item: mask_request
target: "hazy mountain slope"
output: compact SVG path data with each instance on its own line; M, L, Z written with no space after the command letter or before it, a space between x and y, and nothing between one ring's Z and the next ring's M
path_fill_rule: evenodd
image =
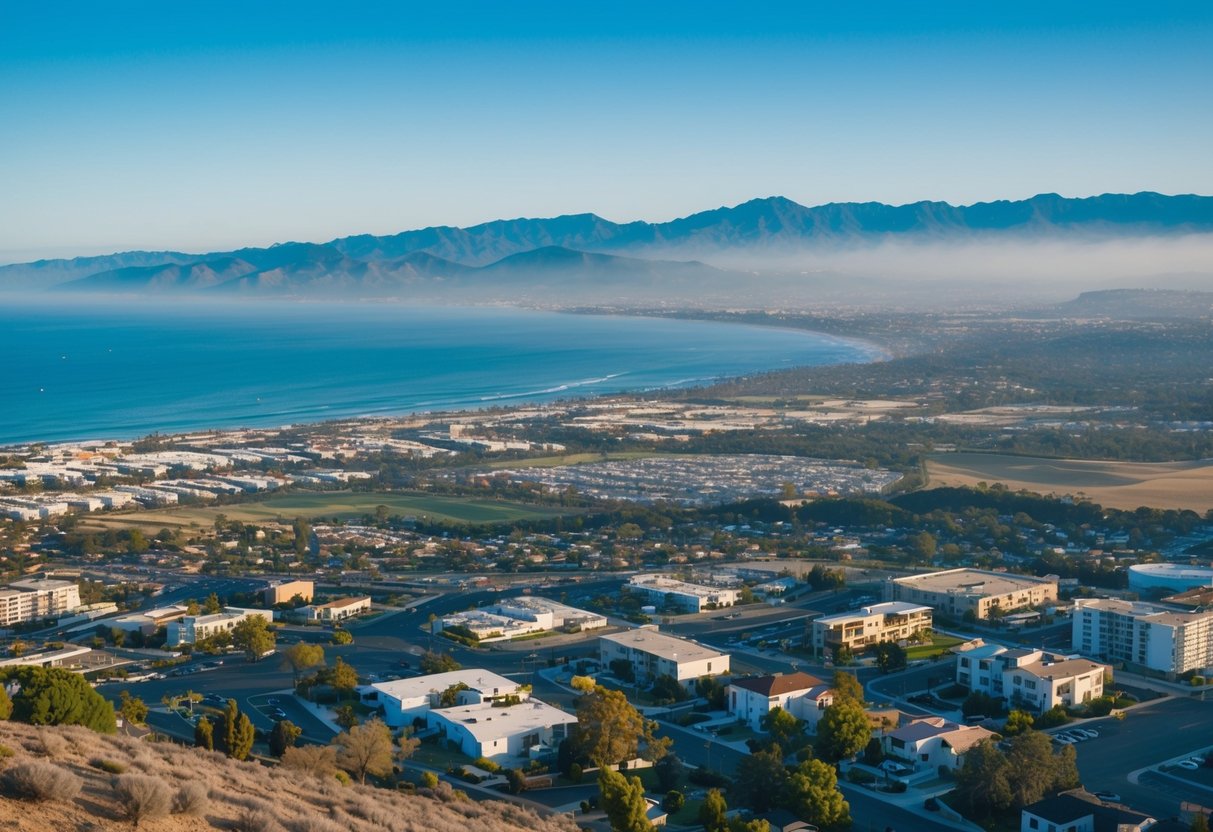
M198 255L169 252L130 252L103 257L43 261L0 267L0 289L32 289L104 273L123 272L97 281L96 288L139 283L141 273L122 270L205 263L205 267L194 272L166 270L148 284L162 287L199 286L226 276L243 281L228 288L264 289L305 285L385 286L426 278L469 277L455 266L488 266L517 254L553 247L585 252L684 257L728 253L736 262L752 254L820 251L843 244L857 248L897 240L939 242L1145 238L1151 236L1213 231L1213 196L1168 196L1147 192L1072 199L1046 193L1023 201L999 201L960 207L937 201L894 206L877 203L837 203L808 208L779 196L706 211L664 223L614 223L590 213L551 218L499 220L466 228L434 227L385 236L358 235L323 244L287 243L260 249ZM249 264L249 272L233 276L237 261ZM589 261L582 261L582 271L597 268ZM425 254L432 259L408 259ZM364 270L357 263L375 264Z
M1180 318L1213 318L1213 292L1181 291L1158 289L1118 289L1084 292L1075 299L1054 307L1055 313L1068 317L1103 317L1120 320Z

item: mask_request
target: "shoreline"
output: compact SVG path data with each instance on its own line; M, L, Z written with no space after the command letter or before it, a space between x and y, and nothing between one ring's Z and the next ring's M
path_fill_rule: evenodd
M874 363L892 358L895 352L873 340L783 324L724 320L708 315L698 316L693 309L671 315L646 314L642 311L547 309L525 306L507 307L515 311L566 316L590 315L598 317L637 320L661 320L779 330L813 339L819 344L843 346L857 355L852 360L800 363L784 366L757 368L746 372L694 377L648 387L640 386L595 393L592 386L627 375L622 373L555 383L537 390L481 396L477 401L462 402L458 400L426 402L413 406L385 407L382 412L352 409L350 413L315 419L284 420L261 424L242 422L219 424L203 422L189 425L169 425L134 431L120 429L52 438L43 436L0 442L0 453L39 445L55 446L113 442L129 443L155 436L176 437L199 433L239 431L261 431L276 432L288 429L357 422L389 421L425 415L438 416L480 413L496 409L506 410L531 405L546 405L645 397L664 398L663 394L704 388L733 379L805 368Z

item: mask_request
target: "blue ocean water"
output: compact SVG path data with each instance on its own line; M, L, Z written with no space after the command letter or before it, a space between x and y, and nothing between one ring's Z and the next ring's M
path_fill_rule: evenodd
M396 414L689 385L717 378L796 366L871 360L881 353L873 345L801 331L713 322L629 317L576 315L494 308L422 308L391 305L251 303L216 306L5 304L0 313L0 443L93 438L131 438L151 433L237 426L273 426L355 416Z

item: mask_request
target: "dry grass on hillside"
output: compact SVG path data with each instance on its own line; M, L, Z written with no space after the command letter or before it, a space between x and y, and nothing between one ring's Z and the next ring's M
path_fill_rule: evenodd
M433 794L422 789L416 796L358 785L342 786L334 777L319 778L296 772L229 760L220 754L164 743L150 743L119 736L103 736L79 727L39 728L0 720L0 744L13 753L0 758L0 828L10 832L45 832L49 830L131 830L130 805L144 794L153 813L163 812L163 791L156 781L162 781L173 796L172 814L143 818L137 828L151 832L191 832L217 829L244 832L457 832L472 828L493 832L571 832L577 828L568 818L542 818L528 810L506 802L476 802L458 798L444 783ZM47 791L64 790L67 799L37 802L13 797L15 787L46 778ZM114 790L119 775L125 775L121 790ZM79 779L79 793L72 795L75 777ZM204 786L210 798L199 797Z

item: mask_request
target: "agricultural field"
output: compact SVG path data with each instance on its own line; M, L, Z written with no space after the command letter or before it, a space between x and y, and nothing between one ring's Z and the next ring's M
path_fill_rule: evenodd
M977 453L955 453L932 456L926 464L930 487L955 486L974 486L982 482L989 484L1000 483L1013 490L1025 490L1046 495L1085 497L1105 507L1130 510L1145 506L1163 509L1188 509L1203 512L1213 509L1213 463L1205 462L1146 463L1039 458Z
M572 512L567 509L488 499L451 497L424 494L361 492L325 492L321 493L297 493L271 497L262 501L237 504L170 508L111 515L89 515L81 526L104 528L137 528L156 531L164 527L210 527L218 515L248 523L261 523L281 520L288 523L296 517L349 519L374 514L379 506L386 506L389 514L408 516L440 522L467 523L491 523L551 517Z

